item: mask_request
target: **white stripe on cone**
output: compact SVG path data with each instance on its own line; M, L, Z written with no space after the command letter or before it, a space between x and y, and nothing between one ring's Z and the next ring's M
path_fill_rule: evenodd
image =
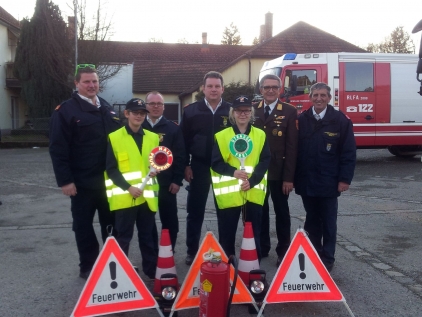
M255 241L253 237L251 238L243 238L241 246L241 249L246 250L252 250L256 249L255 242Z
M171 257L173 256L172 247L171 245L166 246L160 245L159 248L159 252L158 256L162 258L166 258Z

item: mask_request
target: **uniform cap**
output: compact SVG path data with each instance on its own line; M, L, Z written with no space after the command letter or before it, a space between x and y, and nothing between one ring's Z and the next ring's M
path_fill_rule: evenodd
M125 110L131 111L144 110L144 111L149 113L150 112L146 109L146 105L145 103L142 99L138 98L133 98L127 102Z
M252 106L252 101L246 96L241 95L241 96L236 97L232 105L232 108L237 108L241 106Z

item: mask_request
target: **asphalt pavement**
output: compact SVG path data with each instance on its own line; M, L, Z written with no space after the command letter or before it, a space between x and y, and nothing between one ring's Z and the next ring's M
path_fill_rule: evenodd
M422 316L422 232L421 228L422 220L422 165L420 157L405 159L393 157L385 150L359 150L355 179L350 189L339 199L338 236L335 266L331 275L355 316ZM47 148L30 148L26 149L0 149L0 255L0 317L27 316L43 317L70 316L86 281L78 277L78 256L71 226L70 199L62 195L56 184ZM266 305L265 316L351 316L342 302L307 302L303 303L285 303ZM179 278L182 282L189 268L184 262L186 251L185 241L186 219L186 189L181 187L178 198L180 230L175 255L176 267ZM292 236L303 223L305 213L299 196L292 194L289 200L292 219ZM276 272L275 235L274 216L272 212L271 233L273 247L268 258L262 259L261 268L266 270L268 279L272 280ZM217 236L217 222L211 194L210 193L202 232L211 231ZM154 309L108 315L125 317L140 316L159 316ZM134 238L129 258L134 265L140 266L140 253ZM240 305L232 305L231 316L248 316L247 307ZM179 311L179 316L198 316L198 308ZM236 245L239 251L242 240L242 228L239 222ZM147 288L153 289L152 282L146 281ZM95 225L99 238L99 227L97 221ZM157 225L161 225L157 216Z

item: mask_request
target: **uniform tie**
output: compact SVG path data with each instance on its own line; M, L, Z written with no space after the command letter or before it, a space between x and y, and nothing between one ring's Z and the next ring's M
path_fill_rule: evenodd
M319 114L314 114L315 119L318 121L321 119Z
M270 113L271 108L267 105L266 107L265 105L265 115L264 113L265 119L267 119Z

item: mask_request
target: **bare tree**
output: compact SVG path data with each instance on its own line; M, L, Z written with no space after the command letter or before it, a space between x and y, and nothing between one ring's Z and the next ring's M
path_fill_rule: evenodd
M104 89L108 80L117 74L121 69L123 65L117 61L110 61L106 54L105 41L109 40L113 34L113 24L112 22L113 16L109 17L105 9L103 10L102 1L98 0L98 5L95 12L89 20L87 18L86 0L78 0L77 10L78 16L78 35L79 43L78 47L80 52L79 59L79 63L88 63L96 65L98 74L100 79L100 90Z
M403 31L403 26L397 26L391 33L388 37L386 37L384 41L379 43L380 44L369 43L365 49L370 52L377 53L402 53L411 54L415 52L415 46L409 34L404 30Z
M221 41L221 44L226 45L241 45L242 43L241 39L237 26L234 25L233 22L230 25L230 27L226 27L223 33L223 37Z
M149 39L149 42L154 43L163 43L163 39L161 38L157 38L153 37Z

